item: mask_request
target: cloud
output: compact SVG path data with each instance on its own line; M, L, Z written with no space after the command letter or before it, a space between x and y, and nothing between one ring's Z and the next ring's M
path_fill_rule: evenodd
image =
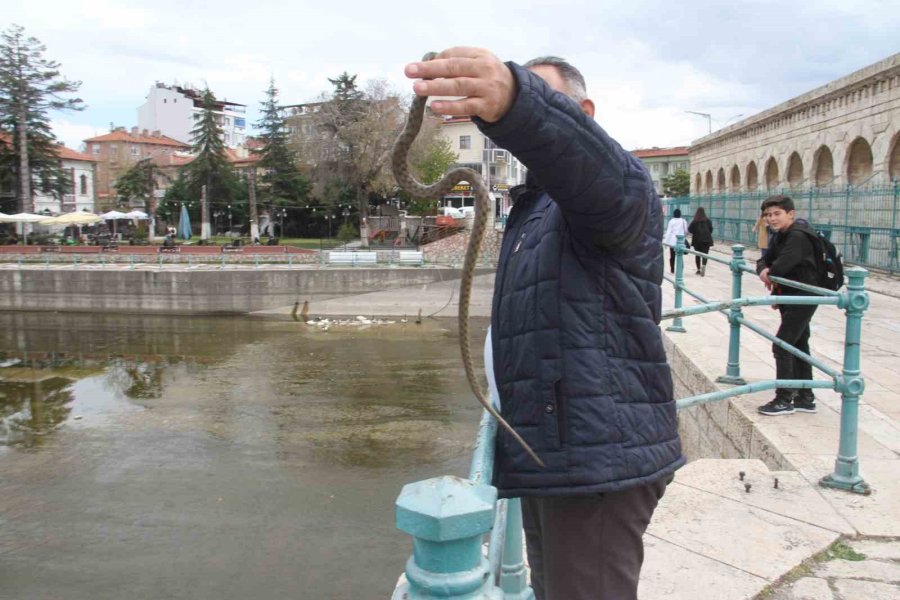
M388 5L352 0L341 3L256 1L252 6L233 0L220 0L214 7L175 0L148 3L135 0L88 0L82 3L59 0L32 0L5 7L7 20L20 23L47 45L49 57L61 60L63 74L85 82L80 93L90 108L69 120L75 124L107 123L134 124L137 110L154 81L207 83L219 97L248 105L248 120L252 123L271 74L285 103L309 102L332 88L326 79L344 71L359 74L359 81L384 78L395 88L408 93L411 83L402 76L402 66L428 50L460 45L486 46L503 58L521 61L548 53L568 58L582 70L610 131L627 145L682 145L706 133L705 119L684 113L688 109L711 114L714 127L741 113L752 115L894 53L900 15L887 0L846 1L748 0L723 7L717 0L694 0L676 5L667 0L576 0L562 5L552 0L520 0L514 6L473 0L459 0L453 6L431 0L402 0Z
M82 151L83 140L108 132L107 128L99 128L91 125L75 123L65 119L56 119L51 122L51 127L54 134L58 140L63 142L69 148L75 150Z

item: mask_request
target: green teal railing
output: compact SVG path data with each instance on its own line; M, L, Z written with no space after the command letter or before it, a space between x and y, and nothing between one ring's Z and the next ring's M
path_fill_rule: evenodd
M702 206L713 223L715 236L719 239L752 246L756 246L756 235L752 230L760 214L761 203L767 197L776 193L788 195L794 200L798 217L806 218L816 230L820 231L836 245L848 263L900 273L900 180L891 184L878 186L851 186L831 188L789 189L735 193L724 193L667 198L662 201L670 215L675 208L680 208L688 220L697 208Z
M721 383L734 384L734 388L679 400L677 404L681 408L744 394L779 388L801 389L826 388L840 392L842 400L839 448L833 472L819 480L822 486L869 494L872 490L859 474L857 448L859 399L866 387L860 368L861 322L870 301L865 286L866 270L855 266L847 270L847 286L841 291L835 291L771 276L774 282L815 294L815 296L782 296L742 297L742 275L747 272L755 274L755 269L746 264L743 245L732 245L732 259L726 260L685 247L684 236L678 235L676 246L676 272L674 277L664 276L675 288L674 309L663 312L663 319L673 318L679 328L669 327L670 331L685 332L681 317L725 310L730 324L729 347L725 374L716 379ZM741 307L775 305L833 305L845 311L846 319L843 364L840 371L784 342L743 316ZM743 326L808 363L829 377L831 381L787 380L770 380L747 383L740 375L740 334ZM732 272L732 298L727 301L710 301L685 287L683 275L684 254L691 254L728 265ZM702 303L686 308L682 303L684 292Z
M817 296L782 296L742 297L742 275L753 271L745 262L742 245L734 245L731 261L685 248L683 236L677 236L675 277L664 278L675 285L675 309L664 311L662 318L674 320L669 330L684 332L683 317L723 311L730 322L729 351L725 374L717 380L736 387L677 400L678 410L739 395L779 388L828 388L842 393L841 427L838 454L833 472L820 480L820 485L865 494L872 492L860 475L857 452L858 403L865 386L860 367L861 319L870 302L863 285L868 272L858 267L847 270L849 283L844 291L836 292L772 277L774 281L812 292ZM516 499L497 499L497 490L490 485L497 425L486 411L481 422L467 479L447 475L405 485L396 502L396 527L413 537L413 552L406 564L405 575L392 594L392 600L463 599L530 600L535 598L526 578L520 501ZM780 340L743 316L741 307L777 304L835 305L846 312L845 353L840 371ZM829 376L831 380L770 380L748 383L740 375L740 334L742 326L783 347ZM712 302L684 286L684 254L694 254L729 266L732 272L732 299ZM683 294L694 297L703 304L683 307ZM498 400L492 383L490 396L495 405ZM494 381L488 362L488 380Z

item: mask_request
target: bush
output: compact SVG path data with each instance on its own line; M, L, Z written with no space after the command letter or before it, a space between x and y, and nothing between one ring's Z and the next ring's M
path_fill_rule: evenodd
M352 225L348 223L343 223L338 232L337 237L341 242L346 243L358 237L358 232L356 228Z

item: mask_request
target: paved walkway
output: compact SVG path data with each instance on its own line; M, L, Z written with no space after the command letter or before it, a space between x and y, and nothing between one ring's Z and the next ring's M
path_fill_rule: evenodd
M773 447L784 457L787 466L774 472L761 461L749 459L698 459L681 470L661 503L646 537L646 559L640 590L642 600L734 600L766 597L777 600L817 600L894 599L900 597L900 462L900 304L900 280L878 275L872 277L871 307L864 318L862 341L863 374L868 384L860 405L859 454L862 475L874 490L869 497L819 487L817 481L832 470L838 447L840 396L830 390L817 390L819 413L771 417L759 416L755 408L769 400L772 392L735 398L732 404L755 424L754 438ZM455 316L458 279L409 288L336 299L310 305L310 316L357 315L394 316L415 315L420 308L423 315ZM725 371L729 326L723 315L685 318L686 333L665 333L710 381ZM839 369L842 363L844 314L834 307L820 307L812 323L812 353ZM775 378L770 343L749 331L742 332L741 374L750 381ZM728 299L732 277L727 267L711 263L703 279L688 270L687 285L709 299ZM488 316L493 275L477 277L472 315ZM777 330L778 313L767 307L745 309L746 316L771 331ZM763 285L749 274L744 279L744 295L765 295ZM672 285L665 284L664 308L673 307Z
M900 280L882 275L871 276L870 306L862 326L862 370L867 386L860 404L859 437L860 473L874 490L869 497L819 487L817 481L833 469L839 438L840 395L830 390L816 390L820 412L773 417L760 416L755 409L772 398L772 392L737 397L732 404L754 423L755 434L778 450L791 470L772 472L759 461L703 460L691 464L681 472L651 526L644 598L751 598L763 588L772 587L771 599L803 599L900 598L900 542L893 540L900 537L900 340ZM729 326L723 315L685 318L686 333L666 333L710 380L725 372ZM844 313L834 307L820 307L812 321L812 354L840 370L843 351ZM674 566L671 553L654 561L655 545L675 544L694 557L712 560L724 577L702 575L710 570L692 568L688 585L697 589L692 597L680 583L666 594L665 584L675 581L664 572ZM751 332L742 330L741 375L749 381L775 378L770 342ZM730 297L731 273L726 266L710 263L704 278L687 269L686 285L712 301ZM778 312L766 307L743 309L747 318L774 332L778 324ZM743 295L765 295L765 289L757 277L744 275ZM831 553L820 554L840 536L854 538ZM672 285L665 284L664 309L674 306ZM744 491L743 483L751 482L751 492ZM745 471L745 481L740 481L738 471Z

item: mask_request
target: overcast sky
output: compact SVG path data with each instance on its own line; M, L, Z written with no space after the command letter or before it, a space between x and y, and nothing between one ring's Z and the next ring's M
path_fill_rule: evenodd
M708 0L674 2L661 0L566 0L373 2L356 0L275 2L271 0L201 2L160 0L17 0L4 6L5 25L17 23L48 46L46 56L59 61L67 78L83 81L79 94L88 106L85 111L54 116L56 136L77 150L84 138L108 132L110 123L130 127L137 124L137 111L153 82L208 84L218 97L248 105L249 120L254 122L270 76L274 76L284 105L308 101L331 89L327 79L347 70L361 81L384 77L397 91L411 92L411 84L402 75L403 66L429 50L461 45L486 47L503 59L521 62L545 53L562 56L581 69L598 107L597 121L626 148L685 145L707 133L707 120L684 111L710 112L714 131L900 51L900 15L896 0L740 0L734 4Z

